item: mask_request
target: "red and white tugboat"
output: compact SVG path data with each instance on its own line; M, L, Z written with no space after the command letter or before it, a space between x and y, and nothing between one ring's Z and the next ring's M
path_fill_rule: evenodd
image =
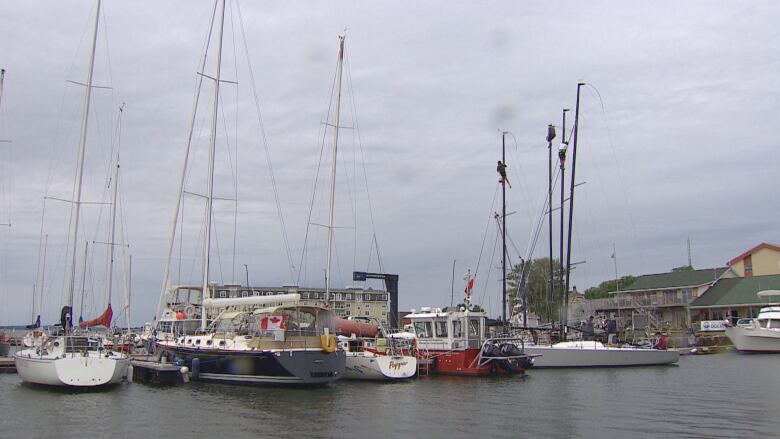
M487 317L486 313L462 309L451 311L445 311L423 307L420 312L414 312L406 316L411 322L417 338L417 356L420 362L430 364L430 373L453 375L480 376L502 374L524 374L525 370L533 365L533 357L525 354L523 342L519 337L500 337L492 338L487 335L486 321Z

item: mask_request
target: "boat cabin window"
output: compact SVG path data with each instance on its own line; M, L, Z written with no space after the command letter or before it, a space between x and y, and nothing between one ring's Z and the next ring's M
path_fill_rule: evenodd
M422 322L419 321L414 323L415 332L418 338L432 338L432 324L430 321L426 321Z
M760 319L758 320L760 328L767 328L768 326L768 320L766 319Z
M480 337L480 324L479 319L469 319L469 336L472 337Z
M460 338L463 336L462 329L462 325L460 320L454 320L452 323L453 334L453 338Z
M436 337L439 338L448 338L447 323L446 321L437 321L435 324L436 333Z
M776 319L772 319L774 320L769 320L769 322L768 327L772 329L780 329L780 320Z

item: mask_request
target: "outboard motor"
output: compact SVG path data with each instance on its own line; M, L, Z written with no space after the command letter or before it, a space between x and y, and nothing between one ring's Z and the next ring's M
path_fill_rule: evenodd
M503 356L501 350L497 345L490 343L486 343L483 348L482 353L483 356L490 357L498 357Z
M505 343L500 346L500 350L503 356L515 356L522 355L523 351L519 347L514 344L510 343Z
M66 332L69 332L72 325L72 307L68 306L64 306L61 311L61 319L60 321L63 328Z

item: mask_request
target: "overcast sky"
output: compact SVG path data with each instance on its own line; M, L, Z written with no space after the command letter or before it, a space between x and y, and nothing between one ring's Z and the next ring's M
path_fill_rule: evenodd
M298 270L336 63L338 35L347 29L348 82L342 124L360 128L343 131L345 165L337 191L335 287L349 285L352 268L377 270L375 253L369 266L370 230L365 193L367 183L384 270L400 275L400 309L449 305L453 259L456 263L456 301L461 300L464 272L476 269L483 242L475 298L496 314L500 293L495 227L491 222L497 185L495 165L501 154L501 130L506 130L510 181L508 231L523 257L547 192L547 123L560 125L562 108L574 108L577 82L593 84L582 89L576 199L572 261L579 262L571 282L581 290L614 277L613 244L619 275L659 273L687 263L687 238L695 268L716 267L760 242L778 243L777 136L780 77L780 6L773 2L474 2L254 1L241 4L248 48L292 256ZM196 74L213 7L210 1L116 1L105 3L96 59L95 85L113 87L94 90L84 187L86 201L106 200L105 182L118 106L125 101L121 146L122 228L132 254L132 322L151 321L159 294L172 216L195 93ZM84 82L95 7L91 0L58 1L7 1L0 3L0 67L7 69L1 114L0 153L3 187L0 223L10 218L13 227L1 229L0 325L29 323L39 257L43 196L71 198L84 89L65 80ZM307 249L320 258L306 259L300 280L290 271L257 122L237 8L227 10L223 78L240 82L223 85L224 121L219 144L229 144L233 153L218 157L218 197L235 197L229 163L238 161L238 219L236 257L232 260L233 203L217 202L218 259L211 275L217 282L244 281L246 263L252 285L272 286L293 281L323 287L324 232L312 225ZM48 235L44 323L52 323L64 301L65 252L62 243L68 227L69 207L47 200L43 230ZM105 264L106 238L94 218L106 226L106 207L85 206L81 240L96 240L88 277L99 278ZM211 91L203 89L187 189L200 193ZM329 161L323 161L312 223L327 221L322 194L328 183ZM85 314L99 312L104 304L99 280L88 286ZM193 263L176 265L177 280L193 281ZM547 255L546 225L533 257ZM123 307L120 291L114 295L114 310Z

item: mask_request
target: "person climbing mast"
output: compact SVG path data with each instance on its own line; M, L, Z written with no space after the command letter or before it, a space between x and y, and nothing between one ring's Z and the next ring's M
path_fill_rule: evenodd
M506 175L506 170L507 166L500 160L499 159L497 166L497 171L501 178L498 182L505 183L511 188L512 187Z

